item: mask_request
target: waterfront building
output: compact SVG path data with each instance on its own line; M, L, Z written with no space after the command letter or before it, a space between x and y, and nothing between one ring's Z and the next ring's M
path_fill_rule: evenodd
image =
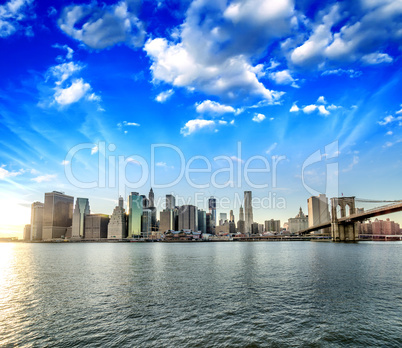
M233 210L230 210L229 219L229 221L234 222L235 220L233 212Z
M31 224L28 224L24 226L23 236L23 240L26 241L30 241L31 239Z
M179 207L178 214L179 230L182 230L187 229L195 232L198 231L198 208L192 205L184 205Z
M206 213L206 228L207 234L211 234L211 235L215 233L214 229L213 231L212 220L212 214L210 213Z
M251 226L251 234L254 235L258 235L259 233L259 224L257 223L252 223Z
M216 226L216 234L221 235L226 235L230 233L230 226L228 221L226 220L225 222Z
M73 211L74 197L66 195L61 192L54 191L49 193L45 193L45 200L43 214L43 225L42 240L49 240L57 238L65 237L68 227L72 226L72 219Z
M173 195L169 194L167 195L166 196L166 209L170 209L172 210L174 209L176 205L175 198Z
M175 224L174 213L172 209L166 209L160 212L160 219L159 232L160 230L162 234L163 233L170 230L176 230L175 228Z
M251 229L253 221L253 217L252 200L252 192L250 191L244 191L244 199L245 219L245 233L252 233L252 229Z
M143 211L143 197L138 194L138 192L133 192L129 195L127 204L128 210L127 212L128 216L128 238L133 238L141 236L141 219Z
M212 197L210 197L208 201L209 208L209 212L211 215L211 220L210 218L211 223L211 227L214 234L215 230L216 224L216 199Z
M228 222L229 224L229 233L232 234L236 234L236 226L234 221L230 221Z
M103 214L91 214L85 216L85 231L84 233L85 239L90 240L104 239L108 237L108 225L110 220L109 215Z
M308 223L309 227L321 224L321 223L325 223L330 221L330 215L329 210L328 199L325 194L321 194L318 196L312 196L307 200L308 204ZM329 233L329 228L322 229L316 232L318 233Z
M237 223L237 232L243 234L245 233L245 221L243 220L239 220Z
M272 219L270 220L266 220L264 223L264 231L267 232L274 232L279 233L280 231L280 220L276 220Z
M31 235L30 233L31 240L42 240L43 223L43 219L44 203L38 202L33 202L31 206Z
M73 214L72 221L72 225L71 238L84 238L85 236L85 216L89 214L90 214L90 210L89 201L87 198L77 198L76 201L75 208Z
M115 207L115 208L108 224L108 228L107 237L109 239L121 239L126 238L127 234L127 227L125 210L124 208L120 206L120 199L119 201L119 205Z
M152 233L152 213L150 209L144 209L141 218L141 236L144 238L149 238Z
M203 210L198 210L198 229L202 234L206 234L207 232L207 227L206 212Z
M377 217L374 221L370 221L367 223L362 223L360 226L360 232L361 234L384 235L397 235L401 234L400 226L399 224L392 221L388 218L384 221L385 220L378 220Z
M301 206L299 212L295 217L296 218L289 218L288 221L288 229L290 233L296 233L300 231L308 228L308 216L306 216L303 212Z

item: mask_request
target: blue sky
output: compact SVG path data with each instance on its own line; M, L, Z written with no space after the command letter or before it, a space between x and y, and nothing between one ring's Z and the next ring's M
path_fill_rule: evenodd
M24 224L29 223L30 203L43 200L44 192L58 190L77 197L88 197L93 212L111 214L119 193L126 197L130 190L148 194L152 180L142 169L154 167L155 183L165 187L154 189L156 198L172 193L196 203L198 193L206 197L228 198L231 203L218 209L218 213L234 208L237 220L238 208L233 201L245 190L251 189L256 198L271 197L272 208L255 209L255 220L262 223L265 219L278 218L283 222L296 215L300 206L307 211L306 199L314 192L329 192L326 186L329 164L336 165L336 191L341 194L373 199L401 199L402 100L400 96L401 82L402 2L398 0L326 1L257 0L239 1L202 0L164 1L118 1L90 2L11 0L0 3L0 191L0 233L20 233ZM246 168L266 168L268 162L271 171L249 174L251 185L224 170L233 165L233 174ZM191 169L211 167L208 173L191 173L184 171L198 187L188 182L185 175L174 185L165 185L180 177L182 167L190 162ZM66 172L72 172L79 182L98 182L94 187L88 188L72 183ZM309 156L320 150L320 160L302 168ZM159 144L155 151L154 166L151 165L152 144ZM132 189L123 185L126 180L140 183ZM68 160L68 155L80 143L83 147ZM272 196L285 201L285 206L276 206ZM124 174L117 166L119 156L124 163ZM329 155L324 148L330 143L334 152ZM221 159L216 156L230 156L231 162ZM274 172L273 159L280 159ZM402 223L397 213L393 218Z

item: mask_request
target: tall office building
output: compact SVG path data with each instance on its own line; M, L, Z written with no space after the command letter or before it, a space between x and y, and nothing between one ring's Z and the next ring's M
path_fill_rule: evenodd
M264 223L264 231L267 232L275 232L279 233L280 231L280 220L276 220L272 219L270 220L266 220Z
M167 195L166 196L166 209L172 209L172 210L174 209L176 204L175 199L175 197L173 195L169 194Z
M219 225L221 226L222 225L226 222L224 221L227 221L227 213L220 213Z
M207 225L206 212L203 210L198 210L198 230L203 234L207 233Z
M159 231L162 233L164 233L169 230L175 230L175 224L174 213L172 209L166 209L160 212L160 220Z
M152 223L151 225L152 217L152 213L150 209L144 209L142 213L141 220L141 234L143 238L149 238L152 233L152 227L151 229Z
M239 213L239 219L240 221L244 221L244 211L242 206L240 206Z
M123 209L124 207L124 201L123 197L120 196L118 202L118 206Z
M72 226L72 219L73 211L74 197L66 195L61 192L54 191L49 193L45 193L45 200L43 214L43 228L42 239L47 240L64 237L66 234L68 228Z
M110 220L109 215L103 214L90 214L85 216L85 234L84 232L85 239L91 240L92 239L96 240L108 238L108 225Z
M245 233L251 233L252 231L251 226L252 228L253 219L252 200L252 192L250 191L244 191L244 199L245 219Z
M252 223L251 226L251 234L255 235L259 234L259 224L257 223Z
M212 197L210 197L208 202L209 204L209 212L211 215L211 224L213 231L215 231L216 221L216 199Z
M154 193L152 188L151 187L149 194L149 207L154 207Z
M138 194L138 192L133 192L129 195L127 204L128 224L128 238L133 238L141 236L141 218L143 211L143 197Z
M38 202L33 202L31 206L31 240L42 240L43 223L43 219L44 203Z
M321 194L318 196L312 196L307 200L308 204L308 221L309 227L328 222L330 221L330 216L328 203L328 199L325 194ZM322 229L316 232L318 233L330 233L329 228L325 229Z
M127 234L127 229L126 216L124 208L120 207L120 198L119 200L119 205L115 207L114 211L108 224L108 231L107 238L110 239L121 239L126 238Z
M233 210L230 210L230 215L229 213L230 218L229 216L229 221L234 222L235 217L234 219L234 217Z
M72 223L72 229L71 234L72 232L72 238L84 238L85 236L85 216L89 214L90 214L90 210L89 201L87 198L77 198L73 214Z
M140 196L142 200L142 205L143 209L147 209L149 206L149 201L147 197L145 196L147 195L140 195Z
M30 241L31 239L31 226L32 225L28 224L24 226L23 236L23 240L26 241Z
M192 205L184 205L179 207L178 214L179 230L189 229L190 230L195 231L193 232L198 231L198 208Z
M239 213L239 219L237 223L237 232L243 234L245 233L245 226L244 215L244 211L242 206L240 206Z

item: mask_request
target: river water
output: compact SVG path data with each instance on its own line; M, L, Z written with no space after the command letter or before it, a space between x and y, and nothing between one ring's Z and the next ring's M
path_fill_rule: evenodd
M229 242L224 243L87 243L37 244L8 243L0 244L0 346L47 346L70 347L76 346L111 347L349 347L402 347L402 242L362 242L355 244L343 244L320 242Z

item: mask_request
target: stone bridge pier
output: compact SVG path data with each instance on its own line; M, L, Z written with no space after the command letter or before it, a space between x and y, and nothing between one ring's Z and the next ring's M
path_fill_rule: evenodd
M337 242L353 242L358 241L358 235L359 231L358 224L353 221L339 221L340 218L344 218L350 215L355 214L355 197L335 197L331 199L331 233L332 241Z

